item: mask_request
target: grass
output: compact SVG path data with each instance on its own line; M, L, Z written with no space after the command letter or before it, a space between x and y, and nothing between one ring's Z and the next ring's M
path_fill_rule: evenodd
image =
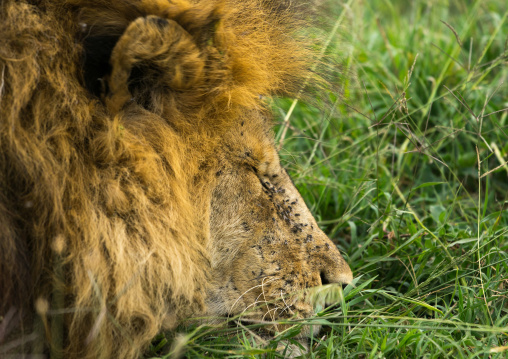
M479 1L406 1L356 0L349 7L337 2L329 11L333 18L340 19L342 40L327 49L330 56L339 58L347 75L342 84L342 99L334 102L337 93L329 93L333 106L324 111L298 102L288 117L293 99L279 100L273 106L280 124L287 115L290 124L283 140L282 160L321 226L344 254L355 275L355 287L349 285L337 305L270 339L260 338L254 331L259 325L218 328L203 326L184 328L173 337L161 337L153 342L152 356L177 354L193 357L270 358L283 357L300 343L294 340L302 325L324 324L325 328L303 351L306 358L508 358L508 57L508 3L503 0ZM279 125L275 135L280 140L285 126Z

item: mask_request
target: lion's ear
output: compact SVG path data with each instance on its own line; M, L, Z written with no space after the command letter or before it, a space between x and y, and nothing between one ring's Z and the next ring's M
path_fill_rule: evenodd
M108 108L111 113L116 113L130 100L142 101L146 107L157 107L156 100L166 92L183 92L198 87L203 78L203 72L205 64L202 53L195 43L194 38L175 21L153 16L149 16L136 19L130 24L117 42L112 52L110 61L111 73L107 78L108 92L104 99Z
M149 110L156 110L160 106L161 96L185 92L200 88L200 83L204 80L203 72L205 64L204 56L197 42L206 41L195 34L193 36L176 21L152 15L140 17L129 23L121 34L101 35L93 34L84 38L83 43L85 52L84 67L84 76L85 84L89 91L103 100L111 114L117 113L128 102L135 101Z

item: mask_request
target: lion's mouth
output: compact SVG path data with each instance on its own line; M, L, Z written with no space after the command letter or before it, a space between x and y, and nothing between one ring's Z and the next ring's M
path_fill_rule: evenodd
M272 295L269 297L260 293L254 302L245 306L244 310L229 313L227 317L247 323L274 325L278 323L289 324L293 325L306 320L325 310L329 310L333 307L337 306L343 299L343 289L341 285L335 284L325 284L327 285L316 286L297 291L291 291L288 295L281 292L279 296Z

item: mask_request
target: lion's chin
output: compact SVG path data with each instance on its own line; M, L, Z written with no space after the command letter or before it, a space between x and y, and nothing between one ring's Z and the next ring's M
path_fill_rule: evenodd
M299 312L285 313L279 316L272 318L267 318L268 313L256 313L257 315L239 315L236 320L231 321L230 325L237 326L239 321L244 327L255 326L260 336L266 339L272 339L291 331L295 331L295 334L289 336L298 340L304 340L316 336L322 331L322 324L312 324L312 319L316 314L314 310L310 310L303 312Z
M314 324L316 315L322 309L340 302L343 295L341 286L334 284L326 284L298 290L293 290L290 294L276 298L271 301L258 301L254 304L248 300L244 301L232 300L231 303L224 301L224 297L209 297L212 305L208 307L209 324L225 324L231 327L241 327L252 328L257 335L266 340L270 341L279 337L289 337L301 341L305 341L320 334L323 328L322 324ZM219 316L218 311L222 313L228 312L227 307L237 309ZM260 300L255 295L253 301Z

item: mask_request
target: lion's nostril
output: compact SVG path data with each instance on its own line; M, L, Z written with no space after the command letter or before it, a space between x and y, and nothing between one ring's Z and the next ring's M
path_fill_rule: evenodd
M330 281L328 280L324 271L322 271L320 272L320 276L321 284L323 285L330 284Z
M353 276L349 266L342 261L341 260L340 265L335 266L329 265L322 265L319 272L320 280L322 285L325 285L334 283L338 285L341 285L343 289L349 284L351 284L353 280Z

